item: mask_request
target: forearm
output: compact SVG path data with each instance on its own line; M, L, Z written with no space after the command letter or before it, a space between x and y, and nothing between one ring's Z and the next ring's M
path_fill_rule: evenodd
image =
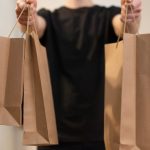
M37 31L39 38L43 36L46 26L46 21L44 20L45 19L40 16L36 14L35 18L35 22L33 24L35 27Z

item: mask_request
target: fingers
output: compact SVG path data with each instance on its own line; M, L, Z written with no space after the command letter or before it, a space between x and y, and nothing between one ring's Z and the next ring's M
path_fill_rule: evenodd
M18 20L20 24L24 25L28 25L27 24L28 21L29 25L32 25L34 21L34 17L36 13L36 8L35 3L31 3L36 1L34 0L28 0L28 5L27 2L26 2L22 0L18 0L16 6L16 13L17 19L19 16L19 20ZM23 10L24 8L24 11L20 17L20 15Z
M132 1L128 0L122 0L121 15L121 19L124 23L126 18L126 12L128 8L127 16L127 20L125 21L129 22L133 22L136 18L139 18L141 14L141 9L142 11L141 7L142 3L141 0L130 0Z
M34 21L34 18L33 17L29 17L29 21L28 18L21 18L19 19L19 23L25 26L29 25L33 25Z
M128 14L135 13L135 12L139 12L140 14L141 10L141 7L139 6L140 7L136 7L134 8L133 6L129 6L128 9ZM127 8L126 6L122 6L121 11L121 12L124 16Z
M141 9L142 4L141 0L135 0L131 3L124 3L122 6L122 8L126 8L127 7L131 8L131 6L133 10L136 9Z
M134 0L132 4L132 5L135 9L139 9L137 8L141 9L142 5L142 1L140 0Z

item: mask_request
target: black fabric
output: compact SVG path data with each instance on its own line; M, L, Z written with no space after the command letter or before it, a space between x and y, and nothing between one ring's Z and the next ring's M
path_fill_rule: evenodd
M40 40L43 45L46 46L47 50L48 57L51 76L54 100L56 115L59 138L60 142L74 142L103 141L104 119L104 44L107 43L116 42L117 38L114 32L112 25L112 19L115 15L120 13L120 8L114 7L110 7L108 8L94 5L96 6L88 8L89 7L84 7L76 9L71 9L64 7L57 9L53 12L51 12L45 9L42 9L37 13L45 19L47 23L47 27L43 36Z
M74 142L72 143L60 143L60 144L56 146L57 145L51 146L39 147L38 150L105 150L105 148L104 143L99 142L83 143Z

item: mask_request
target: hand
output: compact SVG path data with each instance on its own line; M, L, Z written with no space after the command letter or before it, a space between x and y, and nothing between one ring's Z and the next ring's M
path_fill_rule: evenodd
M133 22L136 20L134 19L140 18L141 12L141 8L142 4L141 0L121 0L121 21L124 22L125 22L126 16L126 10L128 6L127 22Z
M27 1L23 0L17 0L16 9L16 14L17 18L18 18L24 8L25 8L25 9L22 15L19 20L19 23L22 25L27 26L28 18L29 16L29 25L33 25L36 14L37 1L35 0L25 0ZM28 7L25 6L30 6L30 11L29 11L30 13L28 14Z

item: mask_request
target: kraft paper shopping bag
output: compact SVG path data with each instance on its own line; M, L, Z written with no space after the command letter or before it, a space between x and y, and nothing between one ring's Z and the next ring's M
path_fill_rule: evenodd
M108 150L150 150L150 120L149 116L150 112L150 70L149 72L150 64L150 34L124 34L123 42L120 46L120 50L121 54L118 54L118 49L111 47L110 54L107 53L108 49L106 45L106 69L105 92L105 140L106 146Z
M14 38L4 37L0 37L0 124L3 125L7 125L20 126L22 122L22 113L21 108L22 102L23 82L23 68L24 48L24 39L22 38Z
M37 35L34 31L30 34L27 34L26 37L25 59L24 74L24 130L23 143L27 145L43 145L58 144L57 131L56 124L54 107L53 100L51 85L47 59L46 50L40 43Z
M117 150L119 147L120 137L120 133L121 105L121 99L122 85L122 81L123 53L123 41L120 41L117 48L117 43L114 43L105 45L105 112L104 123L105 121L104 131L105 135L104 133L106 148L108 150Z

